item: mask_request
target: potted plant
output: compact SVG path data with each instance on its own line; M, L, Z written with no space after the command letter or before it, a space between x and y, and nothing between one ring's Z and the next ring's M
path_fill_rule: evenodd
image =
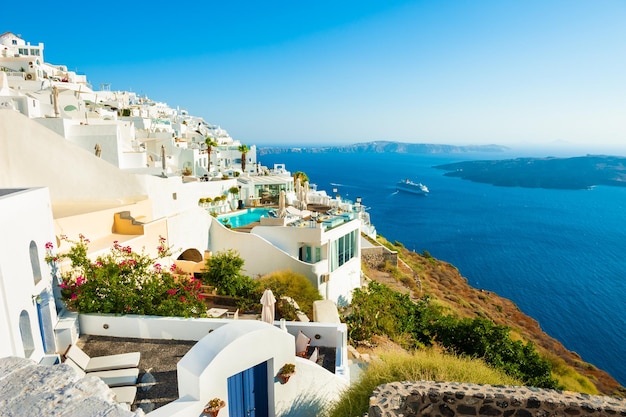
M283 384L287 383L290 377L294 374L295 374L295 364L289 363L287 363L281 368L277 376L281 382Z
M220 409L224 407L226 405L225 401L221 400L222 399L216 397L212 399L208 402L206 407L204 408L203 413L204 413L212 417L216 417L218 414Z

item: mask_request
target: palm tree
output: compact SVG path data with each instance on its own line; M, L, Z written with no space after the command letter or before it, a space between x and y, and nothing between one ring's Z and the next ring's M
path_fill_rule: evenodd
M295 171L293 175L294 183L299 177L302 185L303 184L309 181L307 174L301 171Z
M212 147L216 146L219 144L214 140L215 139L209 136L208 135L205 139L205 143L207 147L208 161L208 171L210 171L211 163L211 159Z
M245 172L246 155L249 150L250 150L247 145L243 144L238 147L238 151L242 152L241 153L241 162L242 172Z

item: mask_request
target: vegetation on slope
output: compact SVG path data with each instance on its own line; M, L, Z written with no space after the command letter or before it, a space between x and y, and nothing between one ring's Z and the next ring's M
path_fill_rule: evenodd
M442 313L437 305L430 305L428 297L415 302L406 295L394 291L385 285L372 281L365 290L354 290L350 314L346 317L350 340L355 343L371 340L373 335L386 335L408 349L413 349L436 344L443 347L448 352L473 358L481 358L489 365L502 371L528 385L544 388L558 388L557 381L551 378L551 365L538 355L532 343L511 340L508 327L496 325L489 320L477 317L473 319L456 317Z
M583 361L578 355L567 350L560 342L544 333L537 322L520 311L514 303L491 292L472 288L453 265L432 258L427 252L420 254L406 250L399 242L391 243L379 236L379 242L392 250L397 251L401 260L393 275L384 269L389 269L389 265L363 265L364 272L369 278L384 283L395 290L406 294L415 301L428 296L430 306L438 308L441 313L455 317L473 319L477 317L490 320L496 325L507 326L510 330L510 339L533 342L538 353L551 364L552 377L556 379L559 385L568 390L592 394L619 395L624 396L626 390L608 374Z

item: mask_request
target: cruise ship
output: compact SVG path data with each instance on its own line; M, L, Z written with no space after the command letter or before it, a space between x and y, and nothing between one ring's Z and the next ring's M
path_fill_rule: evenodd
M402 191L414 194L422 195L426 195L429 193L429 189L424 184L420 183L416 183L408 179L399 181L396 185L396 188L398 191Z

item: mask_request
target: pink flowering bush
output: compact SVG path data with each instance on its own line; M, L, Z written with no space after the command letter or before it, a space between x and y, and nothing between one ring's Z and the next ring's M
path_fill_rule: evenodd
M55 256L52 252L53 244L46 245L47 253L46 260L52 264L68 258L72 268L62 274L61 292L64 300L70 310L86 313L138 314L165 316L200 317L205 315L206 308L200 293L201 281L182 273L175 264L168 268L157 262L161 258L170 257L170 248L165 246L165 239L161 238L157 250L159 258L154 259L143 253L134 252L130 246L122 246L116 240L110 252L99 257L93 262L87 257L89 240L79 234L79 241L71 241L63 235L61 239L71 243L73 247L65 254Z

